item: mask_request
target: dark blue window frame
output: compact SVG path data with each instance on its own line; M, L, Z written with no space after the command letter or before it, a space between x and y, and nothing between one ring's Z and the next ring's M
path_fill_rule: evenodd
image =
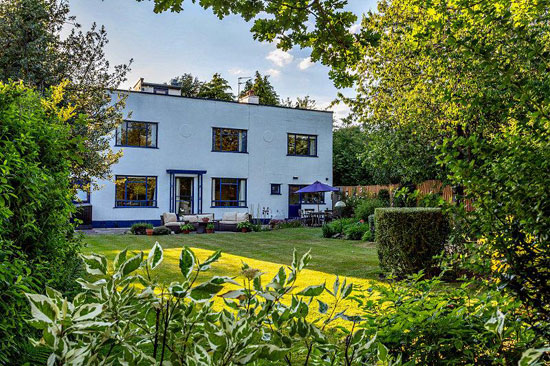
M248 153L247 146L247 130L243 129L239 129L218 127L212 127L212 152L218 152L241 153ZM227 150L223 150L223 136L237 136L238 139L240 134L242 134L243 142L243 148L244 149L240 150L241 146L239 146L239 151ZM216 142L216 131L220 129L220 140L218 145Z
M115 175L115 208L157 208L158 181L158 177L156 176L123 175ZM129 183L145 183L145 191L147 196L148 188L148 182L149 178L155 178L155 187L153 195L153 199L149 200L148 199L142 200L128 200L128 192L127 188ZM116 182L120 179L125 179L124 184L124 199L117 199L117 190L119 186ZM128 181L128 177L141 179L139 180ZM148 205L149 201L152 205Z
M233 208L240 208L247 207L247 179L241 178L228 178L212 177L212 190L211 207L214 208L218 207ZM236 200L216 200L215 197L216 192L218 192L221 199L222 195L222 186L236 186L237 198ZM245 200L239 200L240 195L240 191L241 181L244 181L244 188L245 192L244 194ZM236 181L236 183L228 182L229 180ZM229 205L224 205L224 203L234 203ZM226 182L223 181L226 180Z
M281 195L281 184L271 184L271 195Z
M297 133L287 133L287 155L290 156L313 157L318 157L317 153L318 147L318 135L313 135ZM307 138L308 154L296 154L296 142L298 136ZM315 141L315 151L311 151L311 141ZM291 144L291 137L295 138L294 139L294 144Z
M120 126L121 127L116 129L115 140L115 146L122 147L150 148L154 149L158 148L158 122L150 122L140 121L124 120ZM119 143L119 135L123 126L128 131L128 123L137 124L145 124L145 135L146 141L144 146L138 145L128 145L128 132L126 132L126 137L125 141L122 141L122 136ZM149 129L153 128L156 129L154 145L147 146L149 141L148 139L149 133Z

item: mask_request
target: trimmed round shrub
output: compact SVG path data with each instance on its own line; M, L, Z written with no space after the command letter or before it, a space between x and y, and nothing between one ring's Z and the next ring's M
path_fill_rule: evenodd
M153 225L149 223L136 223L131 226L130 231L132 234L139 235L146 235L146 229L153 229Z
M376 208L387 207L387 204L383 201L377 198L366 198L361 201L357 206L355 210L355 216L357 220L362 220L367 223L368 217L373 214Z
M153 235L169 235L171 234L171 230L165 226L158 226L160 227L155 227L153 231Z
M435 272L433 256L439 254L443 250L449 230L448 220L439 208L377 208L375 212L375 224L376 240L378 244L378 253L381 269L387 272L392 272L398 276L402 276L424 270L426 274L431 275Z
M349 225L345 227L344 232L346 236L346 239L351 240L361 240L366 232L370 232L369 228L367 224L358 223L354 223L356 224Z

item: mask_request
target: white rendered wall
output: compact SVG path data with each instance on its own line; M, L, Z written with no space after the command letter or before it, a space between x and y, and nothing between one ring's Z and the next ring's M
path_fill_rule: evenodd
M148 93L128 92L126 111L131 113L129 120L158 122L158 149L127 147L122 148L124 155L112 169L113 180L115 175L157 176L157 208L134 207L130 208L115 208L115 186L113 181L99 181L101 189L91 193L94 222L104 222L158 220L161 214L170 209L170 175L165 171L169 169L180 170L206 170L203 180L203 213L214 213L216 219L220 219L224 211L250 212L257 218L257 207L268 207L272 218L288 218L288 184L310 184L317 180L332 186L332 113L312 111L158 95ZM247 208L211 208L211 189L212 177L247 178ZM212 152L212 127L238 128L248 130L248 153ZM287 156L287 133L311 134L318 136L317 147L318 157ZM271 195L270 183L281 183L281 195ZM331 207L330 193L326 193L322 209ZM195 208L198 208L197 182L195 178ZM116 147L113 134L112 147L115 152L121 148ZM318 205L303 205L302 208L316 208Z

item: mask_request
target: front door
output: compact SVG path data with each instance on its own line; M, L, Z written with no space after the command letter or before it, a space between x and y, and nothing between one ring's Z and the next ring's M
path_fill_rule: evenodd
M295 192L302 188L306 186L304 185L289 185L289 204L288 217L291 218L298 218L299 216L299 212L301 208L301 194Z
M194 177L176 177L175 192L175 212L179 215L183 215L192 214L194 210L194 202L193 187Z

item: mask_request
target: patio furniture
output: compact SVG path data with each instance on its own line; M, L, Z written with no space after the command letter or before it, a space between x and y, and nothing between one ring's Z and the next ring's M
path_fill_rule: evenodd
M230 212L226 212L222 215L222 219L219 221L217 230L224 231L233 231L238 232L237 225L241 222L250 221L251 217L249 213Z
M161 220L161 225L166 227L168 228L176 234L181 232L180 226L186 223L184 222L186 221L179 221L177 215L174 213L164 213L160 216Z
M212 213L205 213L201 214L185 215L181 216L182 220L187 222L193 225L198 233L200 233L199 230L205 230L206 224L202 225L204 222L203 218L204 219L208 218L208 222L213 222L214 220L214 214Z

